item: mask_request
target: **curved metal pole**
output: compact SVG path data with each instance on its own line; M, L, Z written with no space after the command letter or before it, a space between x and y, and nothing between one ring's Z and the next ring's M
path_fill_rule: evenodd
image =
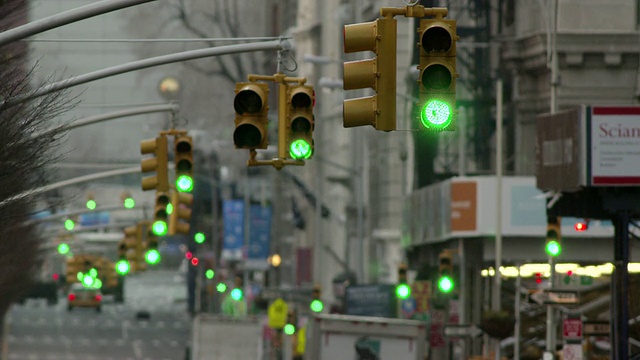
M73 77L48 85L42 87L33 93L7 101L4 105L11 105L35 98L57 91L96 80L128 72L166 64L208 57L238 53L256 51L279 50L290 48L287 41L274 41L220 46L212 48L200 49L171 54L140 60L103 69L89 73Z
M36 34L78 21L124 8L133 6L157 0L111 0L109 1L101 1L57 14L25 24L21 26L0 33L0 46L23 39Z

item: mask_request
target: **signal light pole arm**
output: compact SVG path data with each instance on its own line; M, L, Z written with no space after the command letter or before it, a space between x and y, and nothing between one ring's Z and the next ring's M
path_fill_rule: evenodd
M129 72L162 65L196 59L231 54L249 52L275 50L280 50L288 46L286 41L281 41L277 41L259 42L222 46L203 49L193 50L144 59L103 69L89 73L73 77L51 84L42 87L30 94L16 98L11 101L3 102L4 105L13 105L51 93L89 82Z
M404 8L386 7L382 7L380 10L380 15L385 18L390 18L401 15L407 17L411 17L422 18L428 16L432 16L438 18L446 17L448 14L448 8L426 8L421 5L415 5L413 6L405 6Z
M29 37L42 32L69 24L74 22L121 9L153 1L156 0L111 0L109 1L100 1L34 21L18 27L0 33L0 46Z

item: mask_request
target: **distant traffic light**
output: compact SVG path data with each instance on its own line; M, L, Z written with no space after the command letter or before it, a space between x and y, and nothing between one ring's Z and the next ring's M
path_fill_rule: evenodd
M204 243L206 239L205 234L201 232L197 232L194 236L194 241L199 244L200 244Z
M207 269L205 273L206 278L210 280L214 278L215 274L214 270L210 269Z
M236 113L235 122L235 129L233 135L234 144L236 148L245 149L266 149L268 145L268 133L267 129L268 125L268 97L269 89L268 84L255 82L236 83L235 91L234 108Z
M193 202L193 195L188 193L178 192L176 191L171 194L171 204L172 210L169 215L168 232L169 235L182 234L188 234L190 230L189 222L192 214L191 206Z
M400 264L398 267L398 283L395 290L396 297L403 300L409 298L411 294L411 289L408 284L407 275L408 268L406 264Z
M147 249L145 253L145 260L147 264L154 265L159 263L161 259L160 253L158 249L158 238L154 236L153 231L149 231L147 237Z
M193 170L193 144L192 137L184 135L175 135L175 155L174 159L175 167L175 187L178 192L192 192L194 187Z
M451 251L446 250L439 253L439 275L437 285L439 291L446 294L450 293L455 289L455 284L453 278L453 262L452 255Z
M289 155L292 159L301 160L309 159L312 156L314 148L313 134L314 126L314 118L313 109L315 102L315 95L313 87L305 85L287 85L287 107L286 111L287 123L287 129L285 142L289 150Z
M217 284L216 289L218 292L222 293L226 292L227 288L226 284L223 282L221 282Z
M384 17L370 22L345 25L343 30L344 42L344 53L371 51L375 53L376 58L372 59L345 62L343 72L343 82L345 90L372 88L376 95L344 100L343 109L343 127L351 127L371 125L377 130L386 131L396 130L396 77L397 19Z
M149 154L153 154L154 156L146 158L141 161L141 169L142 173L153 172L157 174L142 178L142 190L146 191L155 189L160 192L169 192L168 173L168 144L166 135L163 134L156 138L141 141L140 146L142 155Z
M69 245L65 243L60 243L57 248L57 250L60 254L64 255L68 253L70 249Z
M94 198L94 197L93 193L89 193L88 195L87 193L87 198L86 205L87 209L91 210L95 210L97 206L97 204Z
M123 202L123 206L128 209L133 209L135 206L135 201L131 195L130 193L125 191L121 194L121 198Z
M546 240L545 250L548 255L552 257L556 257L560 255L561 251L561 218L557 217L548 217L547 221L547 225Z
M298 324L297 314L295 310L289 310L287 315L287 319L286 324L283 329L284 333L288 335L294 335L297 330L297 322Z
M456 21L445 19L439 16L432 19L421 19L418 31L420 35L419 45L420 49L419 77L420 101L420 118L424 127L431 130L444 131L452 131L456 129L457 110L456 105L456 42L458 38L456 31Z
M167 206L170 200L168 193L162 192L157 192L156 197L154 213L154 218L151 227L152 227L152 231L155 236L163 236L167 235L168 231L168 219Z
M321 299L321 289L319 285L315 285L312 291L312 300L310 304L310 308L313 312L318 313L323 311L324 305Z
M239 288L235 288L231 291L230 295L233 300L238 301L242 300L243 296L243 291Z
M75 221L72 219L66 219L64 223L64 226L66 230L71 231L75 228Z
M130 271L130 267L129 262L125 259L121 259L116 262L115 266L116 272L120 275L125 275Z

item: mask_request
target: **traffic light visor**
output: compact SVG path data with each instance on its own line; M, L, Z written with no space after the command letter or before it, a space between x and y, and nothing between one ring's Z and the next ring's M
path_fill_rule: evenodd
M445 90L450 88L452 84L453 78L453 71L448 67L442 64L436 64L438 63L429 65L422 71L421 78L422 83L424 87L428 90Z
M256 113L262 111L264 106L266 103L266 98L267 94L263 91L263 89L256 84L247 84L238 91L234 99L234 110L239 114Z
M436 52L441 53L450 51L453 43L453 34L447 29L443 26L437 23L433 25L428 27L422 32L421 39L421 43L422 49L426 52Z
M376 47L376 22L367 22L365 23L351 24L343 26L344 52L348 53L364 51L374 51Z

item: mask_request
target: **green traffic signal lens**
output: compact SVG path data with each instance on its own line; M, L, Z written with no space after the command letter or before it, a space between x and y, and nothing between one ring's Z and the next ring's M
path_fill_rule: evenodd
M94 285L95 279L91 276L84 276L82 280L83 285L84 285L88 287Z
M558 256L561 252L561 248L560 244L556 241L551 240L547 243L545 249L548 255L553 257Z
M453 290L454 286L453 280L448 276L442 276L438 281L438 288L441 292L445 293L449 293Z
M99 279L95 279L93 286L95 288L100 289L102 286L103 285L101 280Z
M116 272L121 275L124 275L128 273L130 269L130 265L129 265L128 261L124 260L119 260L116 264L115 269L116 267Z
M69 245L65 243L62 243L58 245L57 251L61 254L63 254L63 255L68 253L70 249Z
M165 210L165 211L167 215L171 215L173 211L173 205L171 204L167 204Z
M324 307L323 303L319 300L315 299L310 303L310 308L313 312L317 312L318 313L322 311Z
M209 279L213 279L215 274L214 270L210 269L208 269L205 273L206 278Z
M452 116L452 110L450 104L440 100L429 100L424 106L421 112L421 120L424 127L431 129L441 129L445 128L450 124Z
M243 295L242 290L237 288L236 288L231 291L231 298L236 301L238 301L242 299Z
M411 292L411 291L410 287L406 284L401 284L396 287L396 296L400 299L406 299L410 296Z
M153 223L152 228L152 232L157 236L163 236L167 234L168 230L167 224L166 222L161 220L158 220Z
M64 225L65 229L69 231L73 230L75 226L75 222L73 220L69 219L67 219L66 221L65 219Z
M201 232L199 232L195 234L194 237L195 242L199 244L202 244L206 239L205 235Z
M222 283L219 283L216 287L216 288L218 292L223 293L225 292L227 288L226 284Z
M312 153L311 145L305 140L299 139L292 142L290 146L290 154L291 158L296 159L307 159L311 157Z
M98 273L97 269L93 268L89 270L89 276L93 277L95 279L96 277L97 279Z
M124 201L124 207L128 209L131 209L135 207L135 200L132 198L126 198Z
M193 179L191 176L187 175L180 175L176 180L176 189L180 192L190 192L193 190L194 184Z
M90 210L94 210L97 206L97 204L95 200L88 200L86 203L86 207Z
M153 265L159 263L161 258L159 251L155 249L151 249L147 251L145 255L145 259L147 263Z
M293 335L295 332L295 326L291 324L286 324L283 330L285 334L289 335Z

